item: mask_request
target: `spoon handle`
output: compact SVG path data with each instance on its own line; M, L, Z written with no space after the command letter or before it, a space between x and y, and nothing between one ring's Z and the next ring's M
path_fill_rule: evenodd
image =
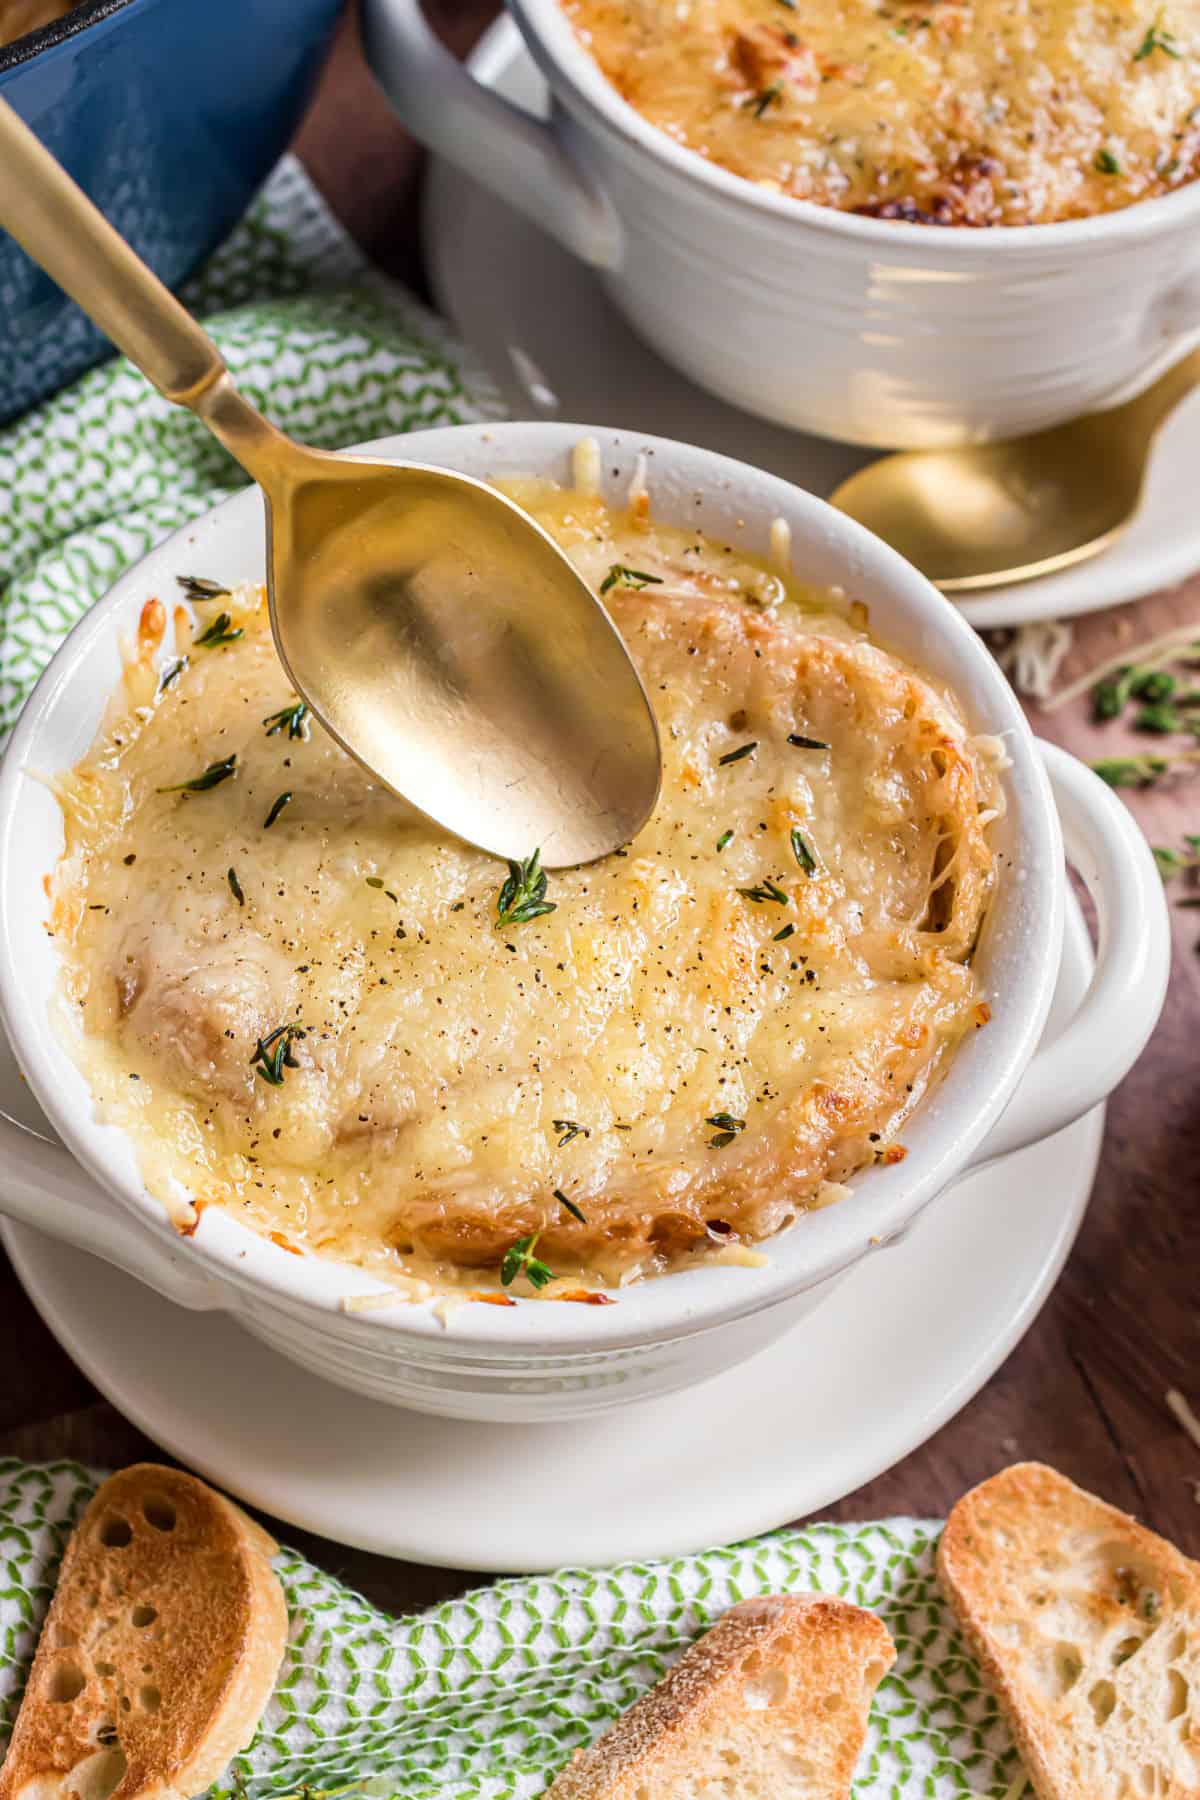
M214 343L120 236L9 105L0 98L0 223L168 399L189 406L221 377L226 367Z

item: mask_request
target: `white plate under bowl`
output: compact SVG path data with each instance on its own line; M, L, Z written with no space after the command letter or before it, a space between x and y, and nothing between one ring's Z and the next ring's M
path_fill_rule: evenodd
M606 296L598 276L530 222L449 164L435 160L424 197L427 261L440 306L485 363L515 417L583 419L691 442L767 469L823 497L876 453L787 430L732 407L673 370L636 336ZM1086 614L1167 587L1200 569L1200 510L1195 501L1194 471L1200 464L1200 392L1181 405L1159 438L1140 513L1125 536L1106 554L1062 573L959 601L964 617L981 629ZM474 74L507 98L542 114L547 110L547 88L507 16L487 32L469 61Z
M5 1224L0 1231L21 1281L48 1327L102 1393L144 1432L193 1469L274 1516L339 1542L408 1560L464 1569L531 1571L674 1555L751 1536L828 1505L889 1467L933 1434L975 1394L1029 1327L1058 1276L1081 1222L1100 1153L1103 1107L1056 1136L976 1174L929 1207L902 1243L864 1259L809 1318L756 1358L692 1390L580 1421L516 1427L441 1420L366 1400L311 1376L255 1340L224 1314L182 1311L123 1274L28 1228ZM1072 900L1050 1033L1070 1015L1086 987L1091 959L1082 917ZM0 1033L0 1105L40 1130L47 1128Z

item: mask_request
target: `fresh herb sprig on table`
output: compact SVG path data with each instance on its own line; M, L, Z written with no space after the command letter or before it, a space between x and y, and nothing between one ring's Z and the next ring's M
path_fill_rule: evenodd
M508 859L509 874L502 885L497 901L497 929L524 923L557 910L556 904L545 899L547 888L547 875L540 865L540 849L536 849L523 861Z
M501 1264L500 1276L502 1285L508 1288L522 1272L536 1291L540 1290L554 1279L553 1271L542 1261L536 1257L535 1252L541 1233L537 1232L519 1239L506 1251Z
M185 792L190 793L207 791L233 776L236 772L237 754L235 753L219 761L212 763L198 776L183 782L158 788L157 793Z
M1177 629L1130 652L1124 660L1115 660L1054 696L1048 710L1056 710L1082 690L1090 691L1093 720L1101 724L1122 721L1143 734L1161 737L1182 736L1200 743L1200 689L1180 671L1195 666L1200 656L1200 637L1191 626ZM1200 761L1200 750L1165 750L1152 752L1133 752L1096 759L1090 767L1112 787L1148 787L1170 772Z

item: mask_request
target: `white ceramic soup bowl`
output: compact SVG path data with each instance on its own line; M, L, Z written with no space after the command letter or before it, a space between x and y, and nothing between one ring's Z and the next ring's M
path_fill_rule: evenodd
M786 199L712 164L647 123L602 76L555 0L509 0L510 10L550 88L554 108L548 122L521 111L477 83L431 35L416 0L363 0L366 43L375 73L403 119L423 141L524 211L600 272L607 290L634 327L666 360L724 399L782 424L873 447L933 447L1042 428L1118 399L1200 338L1200 182L1108 215L1050 225L972 229L883 221Z
M1121 802L1080 764L1035 742L1004 676L950 603L889 548L826 504L776 478L698 448L606 430L598 431L607 493L623 498L640 454L645 454L654 513L765 554L774 517L790 524L797 572L866 601L879 639L958 692L975 730L1003 734L1013 762L1003 777L1009 810L995 829L1001 879L976 958L992 1021L970 1037L905 1129L906 1160L856 1177L850 1197L800 1220L770 1244L767 1268L700 1267L627 1288L608 1309L522 1302L515 1310L466 1304L442 1323L428 1304L347 1313L344 1297L380 1289L363 1271L282 1250L217 1209L204 1210L195 1236L182 1239L144 1188L130 1141L95 1118L87 1085L69 1052L57 996L60 970L42 881L62 850L62 813L44 777L72 766L90 747L144 601L171 593L181 569L233 582L264 577L261 496L250 489L175 534L126 575L69 635L28 702L0 769L0 1008L21 1068L65 1148L0 1118L0 1212L56 1234L120 1266L186 1307L219 1308L298 1363L366 1395L436 1413L489 1420L548 1419L596 1410L697 1382L762 1348L819 1301L842 1271L898 1234L967 1168L1052 1133L1103 1099L1134 1061L1157 1016L1165 988L1168 938L1165 902L1151 855ZM487 474L542 473L567 481L571 449L588 429L555 423L459 427L381 440L371 453ZM1055 1043L1038 1048L1059 969L1066 888L1064 829L1070 857L1094 890L1101 923L1098 969L1077 1016Z

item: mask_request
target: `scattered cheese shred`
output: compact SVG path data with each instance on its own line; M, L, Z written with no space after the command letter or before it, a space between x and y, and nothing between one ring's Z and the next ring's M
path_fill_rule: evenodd
M1165 1396L1166 1405L1184 1431L1196 1446L1200 1450L1200 1420L1183 1394L1178 1389L1170 1389Z
M599 497L601 486L602 468L599 444L595 438L585 437L576 444L572 453L572 483L577 492L583 497Z
M792 574L792 536L790 526L786 520L777 517L771 523L769 537L769 555L771 563L777 573L785 579Z

